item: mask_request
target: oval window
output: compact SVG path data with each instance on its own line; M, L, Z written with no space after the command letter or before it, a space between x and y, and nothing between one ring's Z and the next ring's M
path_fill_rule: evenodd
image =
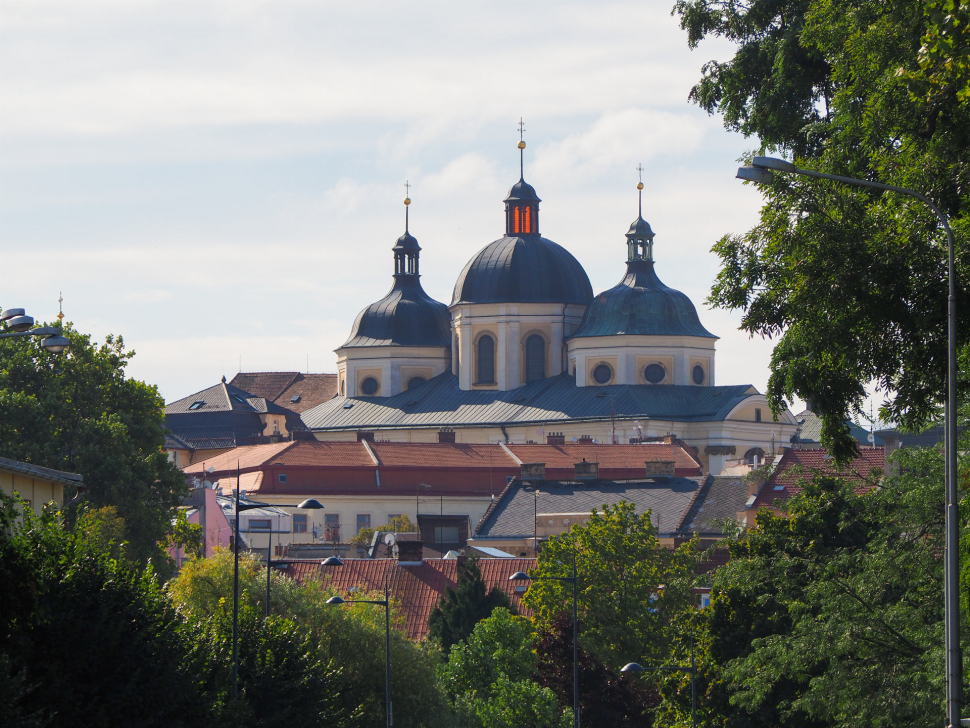
M419 376L414 376L409 379L407 383L407 389L411 389L425 382L427 380L423 377Z
M646 366L644 370L644 377L646 381L653 384L657 384L663 381L666 377L666 371L662 364L657 363L653 363Z
M692 378L694 383L698 385L703 384L705 380L705 374L704 370L702 366L698 364L693 367L692 374Z
M361 390L364 395L373 395L379 390L379 383L377 379L369 376L362 381L360 386Z
M593 378L596 383L601 384L606 384L610 382L613 377L613 373L612 369L608 364L600 363L593 369Z

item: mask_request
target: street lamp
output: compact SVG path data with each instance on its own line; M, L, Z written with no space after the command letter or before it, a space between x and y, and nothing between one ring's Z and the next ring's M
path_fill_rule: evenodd
M771 184L774 172L790 173L908 195L922 201L936 215L947 235L948 255L948 364L945 418L946 533L945 538L945 617L946 713L949 727L961 726L960 703L962 684L959 638L959 555L958 550L959 536L957 469L956 381L957 377L956 346L956 322L954 248L953 236L947 218L929 198L910 189L881 183L802 169L787 161L768 157L754 157L751 165L739 168L736 176L740 179L765 184Z
M25 309L13 308L0 312L0 322L5 322L12 333L0 333L0 338L6 338L32 336L39 336L44 337L40 345L52 354L59 354L66 350L70 347L70 342L66 337L62 336L59 330L53 327L45 327L31 328L34 324L34 318L25 315Z
M692 719L692 727L696 728L696 666L694 656L694 646L692 637L690 651L690 666L672 666L644 667L635 662L629 663L621 668L621 673L653 671L661 671L666 670L688 672L691 676Z
M517 572L509 577L509 581L534 581L549 580L567 582L572 583L573 611L573 694L574 728L580 728L580 717L578 683L578 649L577 604L577 576L575 552L574 550L572 563L573 571L572 577L540 576L530 576L523 572Z
M385 674L386 726L391 728L393 717L392 713L391 690L390 649L390 609L388 580L385 572L384 600L345 600L339 596L334 596L327 600L326 605L338 605L358 603L372 604L384 606L385 610ZM343 566L343 562L337 557L333 556L324 561L323 565Z
M238 575L240 534L239 527L239 513L243 511L273 506L272 504L262 503L240 503L239 473L237 469L237 487L235 491L234 542L233 618L233 639L232 698L236 699L238 691L238 611L239 593ZM315 499L308 499L297 505L276 506L303 509L324 509L323 505ZM266 613L269 614L269 584L271 555L268 550L267 559L267 598Z

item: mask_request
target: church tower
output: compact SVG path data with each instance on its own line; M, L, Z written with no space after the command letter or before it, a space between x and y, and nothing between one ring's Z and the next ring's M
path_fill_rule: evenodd
M638 218L631 224L626 236L627 256L627 273L616 286L598 295L587 309L582 322L568 342L569 365L579 387L626 384L711 386L714 382L714 346L717 338L703 327L693 304L686 295L662 284L654 269L654 232L642 215L642 180L637 186L640 201Z
M388 294L359 313L355 321L349 339L336 350L338 358L338 393L350 397L387 397L415 387L449 369L451 355L450 338L450 315L446 305L431 298L421 287L419 269L420 246L409 230L409 213L410 197L405 197L406 229L392 249L394 261L394 283Z

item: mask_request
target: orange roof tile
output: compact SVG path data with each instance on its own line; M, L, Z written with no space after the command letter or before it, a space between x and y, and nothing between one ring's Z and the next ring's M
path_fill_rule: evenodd
M771 507L777 501L789 498L802 490L799 482L817 475L838 477L854 485L857 493L866 492L874 487L873 479L881 477L885 467L885 452L883 448L864 447L860 449L860 455L843 468L837 468L834 462L824 448L800 449L790 449L786 450L773 473L759 493L753 507Z
M297 580L319 579L323 586L335 586L345 595L351 587L370 592L382 592L387 578L392 597L398 604L405 621L405 631L409 639L416 640L426 638L428 618L447 587L455 588L458 562L454 560L434 559L426 560L416 566L401 566L395 559L345 559L342 567L321 566L317 561L294 562L286 571ZM535 559L482 559L478 561L487 589L497 585L510 596L513 605L523 614L530 614L521 604L522 593L515 590L516 583L509 581L509 576L518 571L527 571L535 567Z
M677 475L687 476L701 474L698 462L682 447L675 444L657 443L613 445L609 444L566 443L562 445L540 444L512 444L507 446L522 462L545 462L547 478L572 478L575 463L584 460L599 463L600 478L617 479L644 476L646 461L657 460L674 461Z
M442 443L405 443L375 442L370 445L383 466L390 467L474 468L490 468L519 469L517 464L499 445Z
M234 474L238 468L242 470L257 468L270 461L280 453L294 446L297 442L288 441L277 443L238 447L186 467L183 471L189 474L200 474L213 467L215 476Z

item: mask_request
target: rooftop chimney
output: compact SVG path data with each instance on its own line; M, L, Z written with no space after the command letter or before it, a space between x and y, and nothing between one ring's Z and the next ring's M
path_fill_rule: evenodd
M419 565L423 563L423 541L417 540L400 540L395 543L398 549L398 561L401 566L408 566Z
M453 429L449 428L442 428L438 433L438 437L437 441L440 443L456 443L456 434Z
M356 434L357 438L357 442L367 441L368 442L375 442L375 433L371 431L358 430Z
M523 481L545 481L545 463L522 463L520 467L520 479Z
M565 437L562 432L556 433L555 432L547 434L547 444L554 445L565 445Z
M599 476L598 473L598 462L587 462L584 457L583 461L574 465L575 469L575 480L597 480Z

